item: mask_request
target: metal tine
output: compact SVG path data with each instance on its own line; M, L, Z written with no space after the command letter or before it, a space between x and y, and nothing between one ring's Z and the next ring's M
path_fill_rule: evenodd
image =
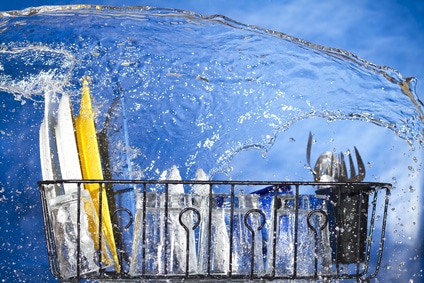
M307 145L307 149L306 153L307 163L310 169L314 175L316 175L316 171L315 173L311 166L310 162L311 156L311 150L313 139L312 133L310 131L309 133L308 141Z
M348 178L347 174L347 170L346 165L344 158L344 154L342 152L340 155L341 171L339 175L339 181L342 182L361 182L365 177L365 167L362 159L356 147L354 147L354 149L357 161L358 169L358 175L356 172L355 167L352 156L353 155L349 154L350 176Z
M355 183L356 182L361 182L365 177L365 166L361 157L359 153L359 152L355 146L354 149L357 161L358 167L358 175L356 175Z
M340 169L338 181L342 182L346 182L347 180L347 170L345 161L344 156L344 155L341 151L340 154Z
M350 172L350 176L349 181L354 181L356 178L356 173L352 157L352 154L349 154L349 158Z

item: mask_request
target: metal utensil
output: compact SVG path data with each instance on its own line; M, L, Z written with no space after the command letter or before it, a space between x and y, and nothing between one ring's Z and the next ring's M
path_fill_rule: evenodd
M339 163L340 165L338 179L339 182L361 182L365 177L365 167L362 159L356 147L354 147L354 151L356 156L358 171L358 175L356 172L353 160L351 154L349 154L350 176L350 177L347 176L347 172L346 165L344 158L344 154L340 153Z
M354 186L347 184L346 185L324 186L318 186L316 191L318 195L324 195L328 196L330 200L329 208L329 221L331 236L330 240L333 244L333 260L337 263L347 264L363 262L365 258L368 210L368 195L367 190L363 190L356 183ZM312 171L316 182L330 182L353 183L361 182L365 177L365 167L362 159L356 147L354 149L358 168L356 172L353 159L351 154L349 154L349 173L348 173L344 155L342 152L339 154L327 151L322 153L318 158ZM310 168L310 160L312 141L312 135L310 132L307 147L307 161Z
M315 177L315 181L320 182L318 181L325 182L334 182L338 181L341 166L340 165L339 159L336 154L332 152L326 151L321 154L318 158L316 162L313 170Z
M320 182L361 182L365 177L365 167L362 159L356 147L354 147L358 170L357 174L351 153L349 157L350 176L348 176L347 168L343 152L337 155L337 154L329 151L323 152L318 158L312 171L315 181ZM310 161L312 142L312 135L310 131L308 140L306 156L308 165L311 169Z

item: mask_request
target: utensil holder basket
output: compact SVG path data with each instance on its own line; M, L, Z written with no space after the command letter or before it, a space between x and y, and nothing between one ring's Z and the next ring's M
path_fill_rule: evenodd
M297 279L313 280L352 279L363 282L375 277L379 271L383 253L388 207L391 185L383 183L346 183L254 181L214 181L124 180L56 180L38 182L41 195L46 241L51 273L63 282L78 282L82 280L97 280L101 282L140 282L146 280L174 282L191 280L213 282L217 281ZM105 249L106 242L102 228L104 216L99 208L97 213L86 211L87 204L82 199L87 184L98 185L100 207L102 202L102 189L107 191L119 263L110 263L110 257ZM53 188L59 188L71 183L78 188L74 196L75 204L72 209L60 207L54 210L51 204L57 204L48 192ZM185 192L192 192L194 186L203 186L208 193L203 195L188 193L181 195L173 195L169 187L174 185L183 186ZM87 218L89 226L96 222L97 231L86 234ZM76 214L74 223L69 224L63 214ZM92 256L97 268L86 268ZM64 271L64 259L75 263ZM219 237L229 240L217 242ZM66 254L73 252L70 260ZM94 250L86 249L91 244ZM218 230L223 229L225 237ZM184 232L175 234L178 229ZM176 256L176 263L171 261ZM151 233L159 231L156 236Z

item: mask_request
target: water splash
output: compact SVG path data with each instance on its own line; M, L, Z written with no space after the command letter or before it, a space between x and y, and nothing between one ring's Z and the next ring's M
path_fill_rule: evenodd
M329 122L339 120L360 120L388 128L412 145L423 141L423 105L415 93L415 79L402 77L398 72L388 67L379 67L343 50L315 45L285 34L239 23L223 16L204 16L184 11L146 7L121 8L83 5L76 6L31 8L20 12L2 13L1 21L3 42L0 73L0 90L14 94L18 98L32 98L50 88L72 93L78 101L81 75L93 76L93 98L96 103L99 125L103 123L116 95L113 90L118 82L125 93L129 141L141 153L131 161L139 166L147 178L157 178L157 172L178 163L186 177L192 177L199 166L213 173L223 172L230 175L231 161L239 152L257 148L264 157L273 145L279 133L284 132L297 122L316 117L323 117ZM11 72L13 64L18 64L17 72ZM47 35L40 30L49 30Z
M75 61L71 53L61 50L56 50L42 46L20 46L8 47L4 46L0 52L0 91L13 93L17 99L23 102L27 99L34 99L34 96L43 94L49 91L57 93L61 91L68 82L70 74L75 64Z
M406 204L419 208L420 197L422 156L420 151L423 143L423 104L415 93L416 79L404 77L392 68L377 66L346 51L316 45L279 32L242 24L222 16L205 16L185 11L147 7L112 7L78 5L34 8L18 11L0 13L0 88L2 103L2 145L15 149L13 156L6 150L0 164L7 179L1 181L1 187L9 186L11 176L25 176L25 181L19 178L12 185L17 188L33 185L41 178L38 162L38 146L36 132L42 119L44 93L70 93L76 114L80 96L81 76L88 75L94 79L91 86L97 126L112 142L107 151L114 177L159 178L161 172L177 164L183 179L193 179L198 168L202 168L214 178L285 179L312 179L305 165L305 150L307 134L311 129L316 134L314 148L317 152L334 149L338 152L357 146L365 162L373 166L367 167L367 180L393 182L398 189L394 191L390 202L397 209L390 215L388 231L399 231L386 236L394 249L387 253L393 258L390 264L407 259L409 264L418 262L407 254L418 234L416 225L408 225L421 222L420 213L403 213ZM120 96L125 98L125 106L111 110ZM8 193L4 197L12 200L14 194ZM403 148L397 140L409 144ZM115 91L118 84L123 91Z

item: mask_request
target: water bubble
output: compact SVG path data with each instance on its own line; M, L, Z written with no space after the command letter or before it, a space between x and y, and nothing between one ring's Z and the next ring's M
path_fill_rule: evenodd
M400 262L398 267L399 271L405 271L405 267L406 263L403 261L401 262Z

